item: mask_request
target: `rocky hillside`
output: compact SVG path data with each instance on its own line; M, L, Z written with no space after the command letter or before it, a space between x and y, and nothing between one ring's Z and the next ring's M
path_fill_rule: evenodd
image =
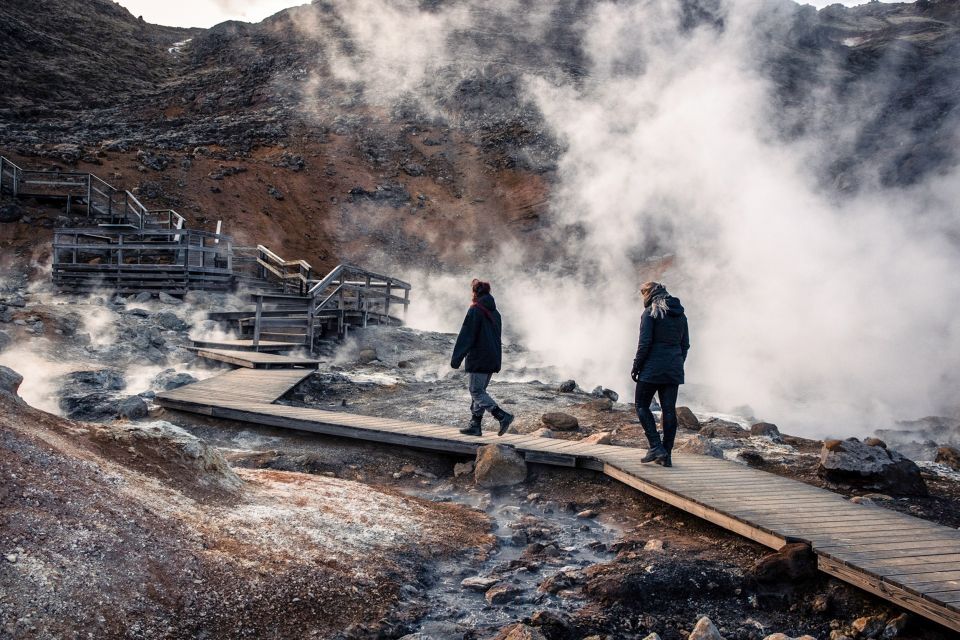
M580 24L596 10L595 2L537 3L523 15L467 1L432 3L415 14L409 8L390 17L418 43L401 54L376 50L381 24L360 22L349 4L323 1L285 11L259 24L227 23L199 32L148 26L108 0L90 2L12 2L0 7L0 31L10 45L0 50L0 134L6 152L29 164L56 163L97 170L140 192L146 201L179 208L199 227L221 218L239 238L284 244L288 252L326 266L339 258L362 259L381 254L422 265L457 264L512 240L537 249L551 242L553 221L546 205L564 146L548 128L524 84L532 77L572 87L589 81L592 63ZM758 73L770 81L769 109L774 135L784 142L811 139L831 142L817 156L824 184L842 191L856 190L866 172L891 185L908 185L954 166L952 134L960 120L960 4L959 0L814 9L783 0L769 0L751 18L749 47ZM727 29L732 5L706 0L686 0L679 25L690 34ZM643 59L624 59L622 73L642 73ZM164 154L159 162L143 162L140 149ZM565 250L554 243L540 255L555 258Z
M288 472L232 469L215 448L167 422L90 424L67 421L29 407L16 394L20 376L0 366L0 552L0 582L5 586L0 602L0 636L14 638L73 637L78 628L101 637L252 637L268 635L327 637L350 626L359 634L369 624L382 629L384 614L396 614L402 585L417 582L424 560L487 543L485 516L454 505L438 505L345 480ZM363 559L364 572L353 569Z

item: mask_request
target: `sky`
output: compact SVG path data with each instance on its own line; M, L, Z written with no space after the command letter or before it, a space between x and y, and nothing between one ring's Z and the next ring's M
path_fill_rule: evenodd
M209 27L227 20L238 20L250 22L259 22L283 9L302 4L307 4L310 0L166 0L162 3L155 0L116 0L121 5L125 7L135 16L142 16L148 23L184 27ZM837 0L807 0L806 4L811 4L819 8L835 3ZM862 0L844 0L840 3L850 6L863 3Z
M141 16L149 23L171 26L186 27L209 27L227 20L239 20L249 22L258 22L286 8L309 3L309 0L166 0L162 2L155 0L117 0L117 3L125 7L135 16Z

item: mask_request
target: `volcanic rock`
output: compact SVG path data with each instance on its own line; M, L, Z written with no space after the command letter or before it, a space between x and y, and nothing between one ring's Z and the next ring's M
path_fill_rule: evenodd
M928 491L918 466L913 462L896 451L877 446L870 446L854 437L846 440L827 440L822 447L817 473L822 477L832 482L847 483L893 495L927 495Z
M16 204L8 204L0 207L0 223L9 223L18 221L23 217L24 213L23 209Z
M521 623L517 623L506 627L499 632L492 640L548 640L542 632L535 628Z
M866 616L854 620L851 624L851 628L857 638L877 638L884 630L886 626L886 618L880 615Z
M365 348L360 350L357 359L358 362L364 364L368 364L378 359L378 354L375 348Z
M527 476L527 469L525 461L513 448L502 445L486 445L478 448L474 475L476 484L482 487L490 488L515 485L524 482Z
M712 419L703 425L698 433L704 437L711 438L744 439L750 437L751 433L734 423L717 419Z
M676 410L679 428L698 431L701 426L699 420L689 407L679 406Z
M530 433L529 435L537 437L550 438L556 437L553 431L549 429L544 427L536 430Z
M785 544L780 550L763 557L755 563L750 572L750 576L759 583L768 584L787 582L810 578L817 575L817 558L808 544L802 543Z
M499 584L492 587L486 591L485 596L486 601L492 605L504 604L513 601L522 593L522 589L510 584Z
M454 476L458 477L471 474L474 472L474 468L475 464L473 460L461 463L455 463L454 468Z
M541 420L542 424L551 429L559 431L574 431L578 429L579 425L578 421L575 417L565 413L559 412L549 412L542 415Z
M707 438L699 434L695 434L674 449L678 452L709 456L717 458L723 458L723 450Z
M723 636L719 632L719 631L713 623L708 617L704 616L699 619L690 635L688 636L688 640L724 640Z
M562 393L572 393L576 390L577 386L576 381L571 379L563 382L560 384L558 390Z
M938 463L943 464L955 470L960 471L960 450L950 446L942 446L937 449L936 455L934 460ZM0 346L0 350L2 350L2 346Z
M910 615L906 613L902 613L888 621L883 631L880 636L883 640L889 640L900 636L910 621Z
M13 344L13 339L7 331L0 330L0 352L2 352Z
M610 444L612 439L612 432L606 431L602 431L586 437L579 441L585 444L604 445Z
M197 378L187 373L179 372L171 368L163 371L156 376L151 383L152 388L168 391L197 382Z
M189 327L189 325L174 313L169 311L163 311L154 316L155 321L161 326L166 329L180 332L181 331L186 331Z
M23 381L23 377L13 370L7 367L0 365L0 392L6 393L14 396L18 396L18 390L20 385Z
M126 386L126 381L123 373L115 369L102 369L98 370L79 371L66 374L60 377L60 386L63 394L68 395L85 391L116 391L123 390Z
M589 402L584 405L589 409L595 411L610 411L613 407L613 401L607 397L603 397Z
M805 635L796 637L787 636L786 634L782 633L775 633L765 637L763 640L816 640L815 638L809 635Z
M132 420L142 419L148 415L148 408L145 401L140 396L130 396L120 401L117 407L117 412L120 417Z
M771 423L762 422L751 425L750 430L750 434L753 436L761 436L768 437L775 442L782 442L782 437L776 425Z
M179 305L183 304L183 301L177 298L163 292L158 293L158 299L161 303L171 305Z
M485 592L495 585L499 582L498 578L477 576L472 576L461 581L461 586L462 588L474 591Z

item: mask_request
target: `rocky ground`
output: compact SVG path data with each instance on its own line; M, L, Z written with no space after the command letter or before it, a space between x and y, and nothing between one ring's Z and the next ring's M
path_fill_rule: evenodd
M493 490L477 485L468 460L204 418L161 409L150 402L155 392L218 372L183 349L191 333L219 331L204 319L204 301L53 297L21 279L5 285L1 363L25 372L20 395L76 422L36 410L3 394L4 482L0 611L4 632L15 637L67 637L84 625L112 638L139 621L142 637L187 637L206 619L213 637L281 633L291 619L317 637L450 638L643 638L655 631L662 638L764 638L776 632L820 638L947 638L944 632L855 589L816 573L800 551L779 555L637 493L599 474L531 465L522 484ZM450 370L447 361L453 335L374 327L354 334L283 402L445 424L464 423L467 400L462 373ZM824 443L783 435L772 426L698 409L684 412L680 446L832 488L846 495L957 527L959 482L946 463L919 461L926 497L879 490L884 474L857 480L824 471ZM628 446L644 446L633 408L608 389L583 390L516 344L507 349L508 367L490 389L517 416L516 431L557 438L592 438ZM853 443L829 444L837 455L858 448ZM873 441L863 441L869 455L883 448Z

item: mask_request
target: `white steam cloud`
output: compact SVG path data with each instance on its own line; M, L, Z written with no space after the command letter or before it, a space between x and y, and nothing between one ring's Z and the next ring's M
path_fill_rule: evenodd
M940 177L910 189L874 187L856 196L836 198L817 185L817 151L832 140L818 137L784 145L773 132L768 81L755 70L756 43L751 34L759 4L750 0L727 2L723 29L681 29L678 2L599 3L584 26L589 74L576 84L527 74L524 88L565 146L550 206L553 224L580 226L577 237L557 236L554 241L583 259L574 271L550 264L529 264L519 243L478 265L475 273L418 278L411 322L422 327L455 331L464 308L469 276L491 278L507 327L523 342L586 387L599 383L626 392L641 308L637 289L647 274L638 273L637 258L652 247L675 255L661 279L688 309L692 343L686 379L707 389L699 398L701 408L721 411L748 404L756 417L777 422L793 432L846 435L888 425L894 420L955 410L960 354L960 256L955 205L960 194L960 173ZM461 9L426 12L406 3L364 1L365 22L344 21L354 42L368 55L334 66L342 72L397 89L378 94L392 100L429 79L433 61L448 59L447 42L472 14ZM837 140L848 139L856 121L826 129ZM824 115L810 114L813 129L823 131ZM823 99L823 109L841 110Z

